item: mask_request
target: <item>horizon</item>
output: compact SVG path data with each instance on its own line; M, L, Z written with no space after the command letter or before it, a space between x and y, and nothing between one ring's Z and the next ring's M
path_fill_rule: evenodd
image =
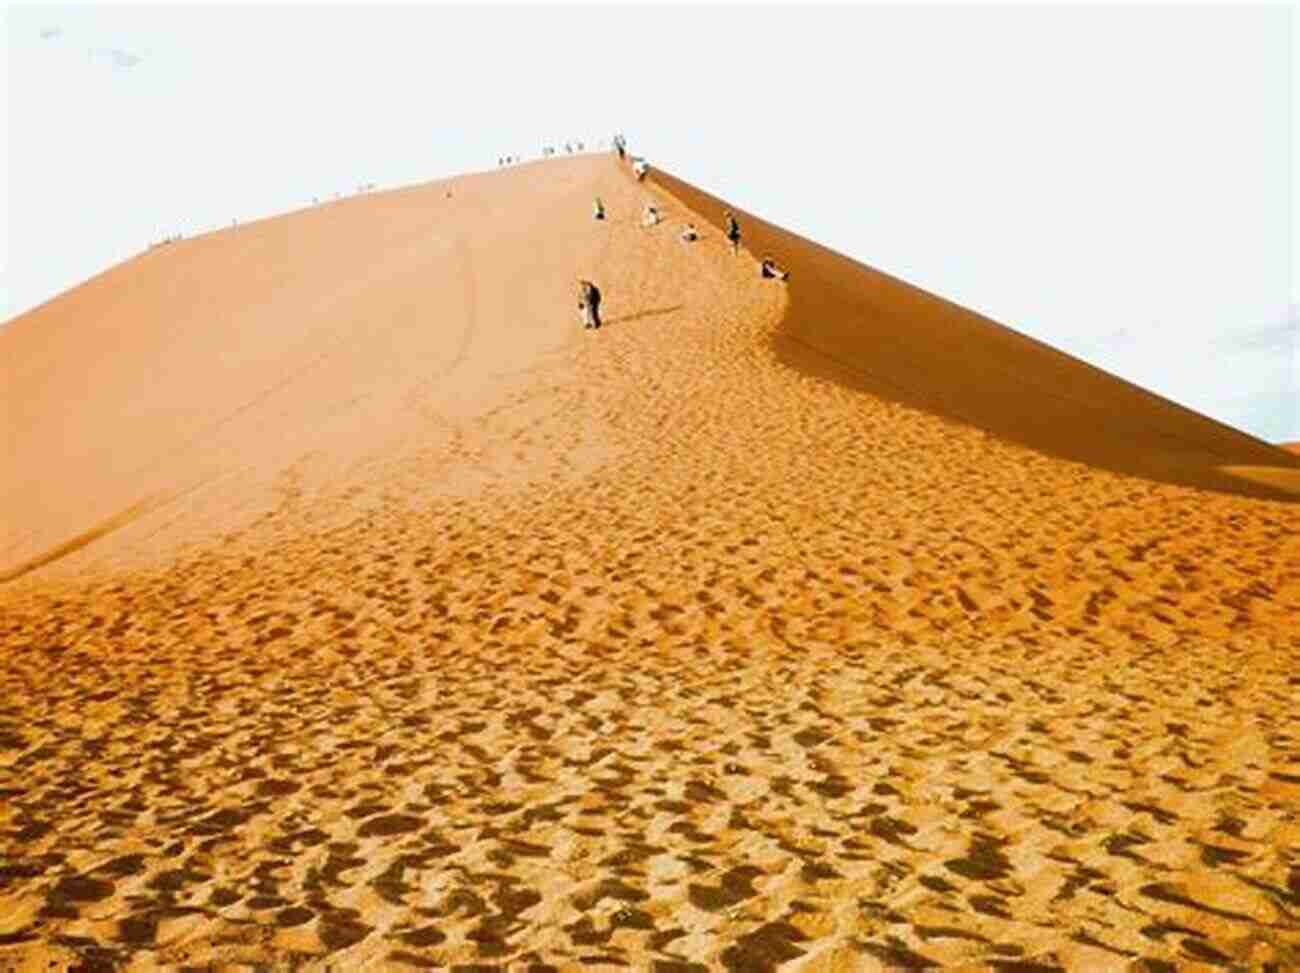
M1290 12L1266 9L564 8L27 11L12 70L12 282L23 302L129 258L0 329L0 699L0 954L13 969L572 970L1147 969L1300 969L1300 928L1286 898L1300 876L1300 736L1285 731L1300 672L1300 447L1270 444L1297 436L1291 108ZM602 146L617 131L650 170Z
M933 32L934 8L820 8L791 19L786 8L702 7L664 61L670 70L627 71L627 33L651 10L659 25L682 24L676 8L521 8L510 37L496 37L501 8L154 8L50 6L5 11L10 61L11 190L3 327L11 320L177 232L190 236L325 203L372 182L382 191L494 168L497 155L539 156L541 145L627 133L634 154L800 235L972 310L1176 402L1270 442L1300 441L1300 309L1290 164L1295 156L1296 18L1290 8L944 8L946 33ZM730 68L799 48L800 38L828 49L766 90ZM857 130L816 99L836 85L869 92ZM428 132L409 123L426 101L401 97L401 90L427 91ZM482 74L479 50L513 67L500 78ZM424 41L449 34L454 42L429 59ZM447 101L443 91L466 92L466 73L479 85L474 97ZM852 43L852 25L874 44L866 58ZM314 46L294 45L309 17ZM888 103L871 95L899 77ZM1151 50L1161 50L1160 71L1150 71ZM592 86L591 71L619 83Z

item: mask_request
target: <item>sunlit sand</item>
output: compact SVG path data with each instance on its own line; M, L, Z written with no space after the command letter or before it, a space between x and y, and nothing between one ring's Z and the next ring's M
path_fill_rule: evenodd
M1169 969L1300 964L1300 506L1295 501L1300 459L1104 374L1017 333L737 211L745 237L736 257L720 232L723 204L654 169L642 184L611 157L586 155L359 197L157 248L67 293L0 330L0 378L6 419L0 498L0 969L129 968L868 970L930 964L954 969ZM584 332L573 305L576 276L602 287L604 328ZM790 280L760 279L757 257L771 252ZM648 198L664 220L639 225Z

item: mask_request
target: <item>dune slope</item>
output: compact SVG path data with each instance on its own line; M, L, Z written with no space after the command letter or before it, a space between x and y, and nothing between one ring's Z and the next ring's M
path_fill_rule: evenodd
M1288 489L1295 459L744 214L748 250L734 257L716 230L720 203L665 174L639 185L609 157L565 159L345 201L152 251L68 293L0 331L6 423L0 613L0 966L409 968L866 969L929 964L980 969L1061 969L1300 963L1300 746L1290 725L1300 667L1300 507ZM607 326L595 335L578 329L572 279L581 273L602 285ZM754 255L769 249L794 272L789 287L759 278ZM665 224L637 225L647 196L662 204ZM676 238L685 219L706 230L695 245ZM1229 470L1265 469L1271 484ZM610 219L590 219L599 194Z
M855 389L948 418L1049 455L1112 471L1196 487L1284 499L1300 495L1300 464L1285 451L1186 409L988 319L744 213L745 238L756 254L772 254L779 264L798 267L789 284L793 306L776 338L783 361L810 373L830 376ZM655 180L693 209L707 214L720 230L725 203L666 174L655 173ZM1259 490L1224 470L1228 467L1275 467L1283 474L1288 486Z

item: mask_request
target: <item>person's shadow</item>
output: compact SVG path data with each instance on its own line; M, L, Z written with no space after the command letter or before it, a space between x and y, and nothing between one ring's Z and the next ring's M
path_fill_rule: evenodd
M602 320L602 327L617 324L629 323L651 317L665 315L683 309L684 304L670 307L655 308L615 318L611 318Z

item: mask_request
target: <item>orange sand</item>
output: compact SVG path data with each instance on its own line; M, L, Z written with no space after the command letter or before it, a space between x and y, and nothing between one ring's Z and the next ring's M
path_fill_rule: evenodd
M662 173L639 185L610 158L582 156L356 198L154 249L21 317L0 332L5 438L0 497L0 969L205 967L856 970L928 963L970 969L1145 969L1300 963L1300 743L1294 724L1300 667L1300 458L1168 403L1016 333L741 213L746 250L734 258L717 232L722 204ZM573 304L576 275L602 285L606 329L583 333ZM758 278L756 257L770 251L793 274L787 286ZM637 223L646 196L658 198L667 221L647 231ZM688 218L704 232L691 246L676 237ZM608 221L590 220L592 196L605 199Z

